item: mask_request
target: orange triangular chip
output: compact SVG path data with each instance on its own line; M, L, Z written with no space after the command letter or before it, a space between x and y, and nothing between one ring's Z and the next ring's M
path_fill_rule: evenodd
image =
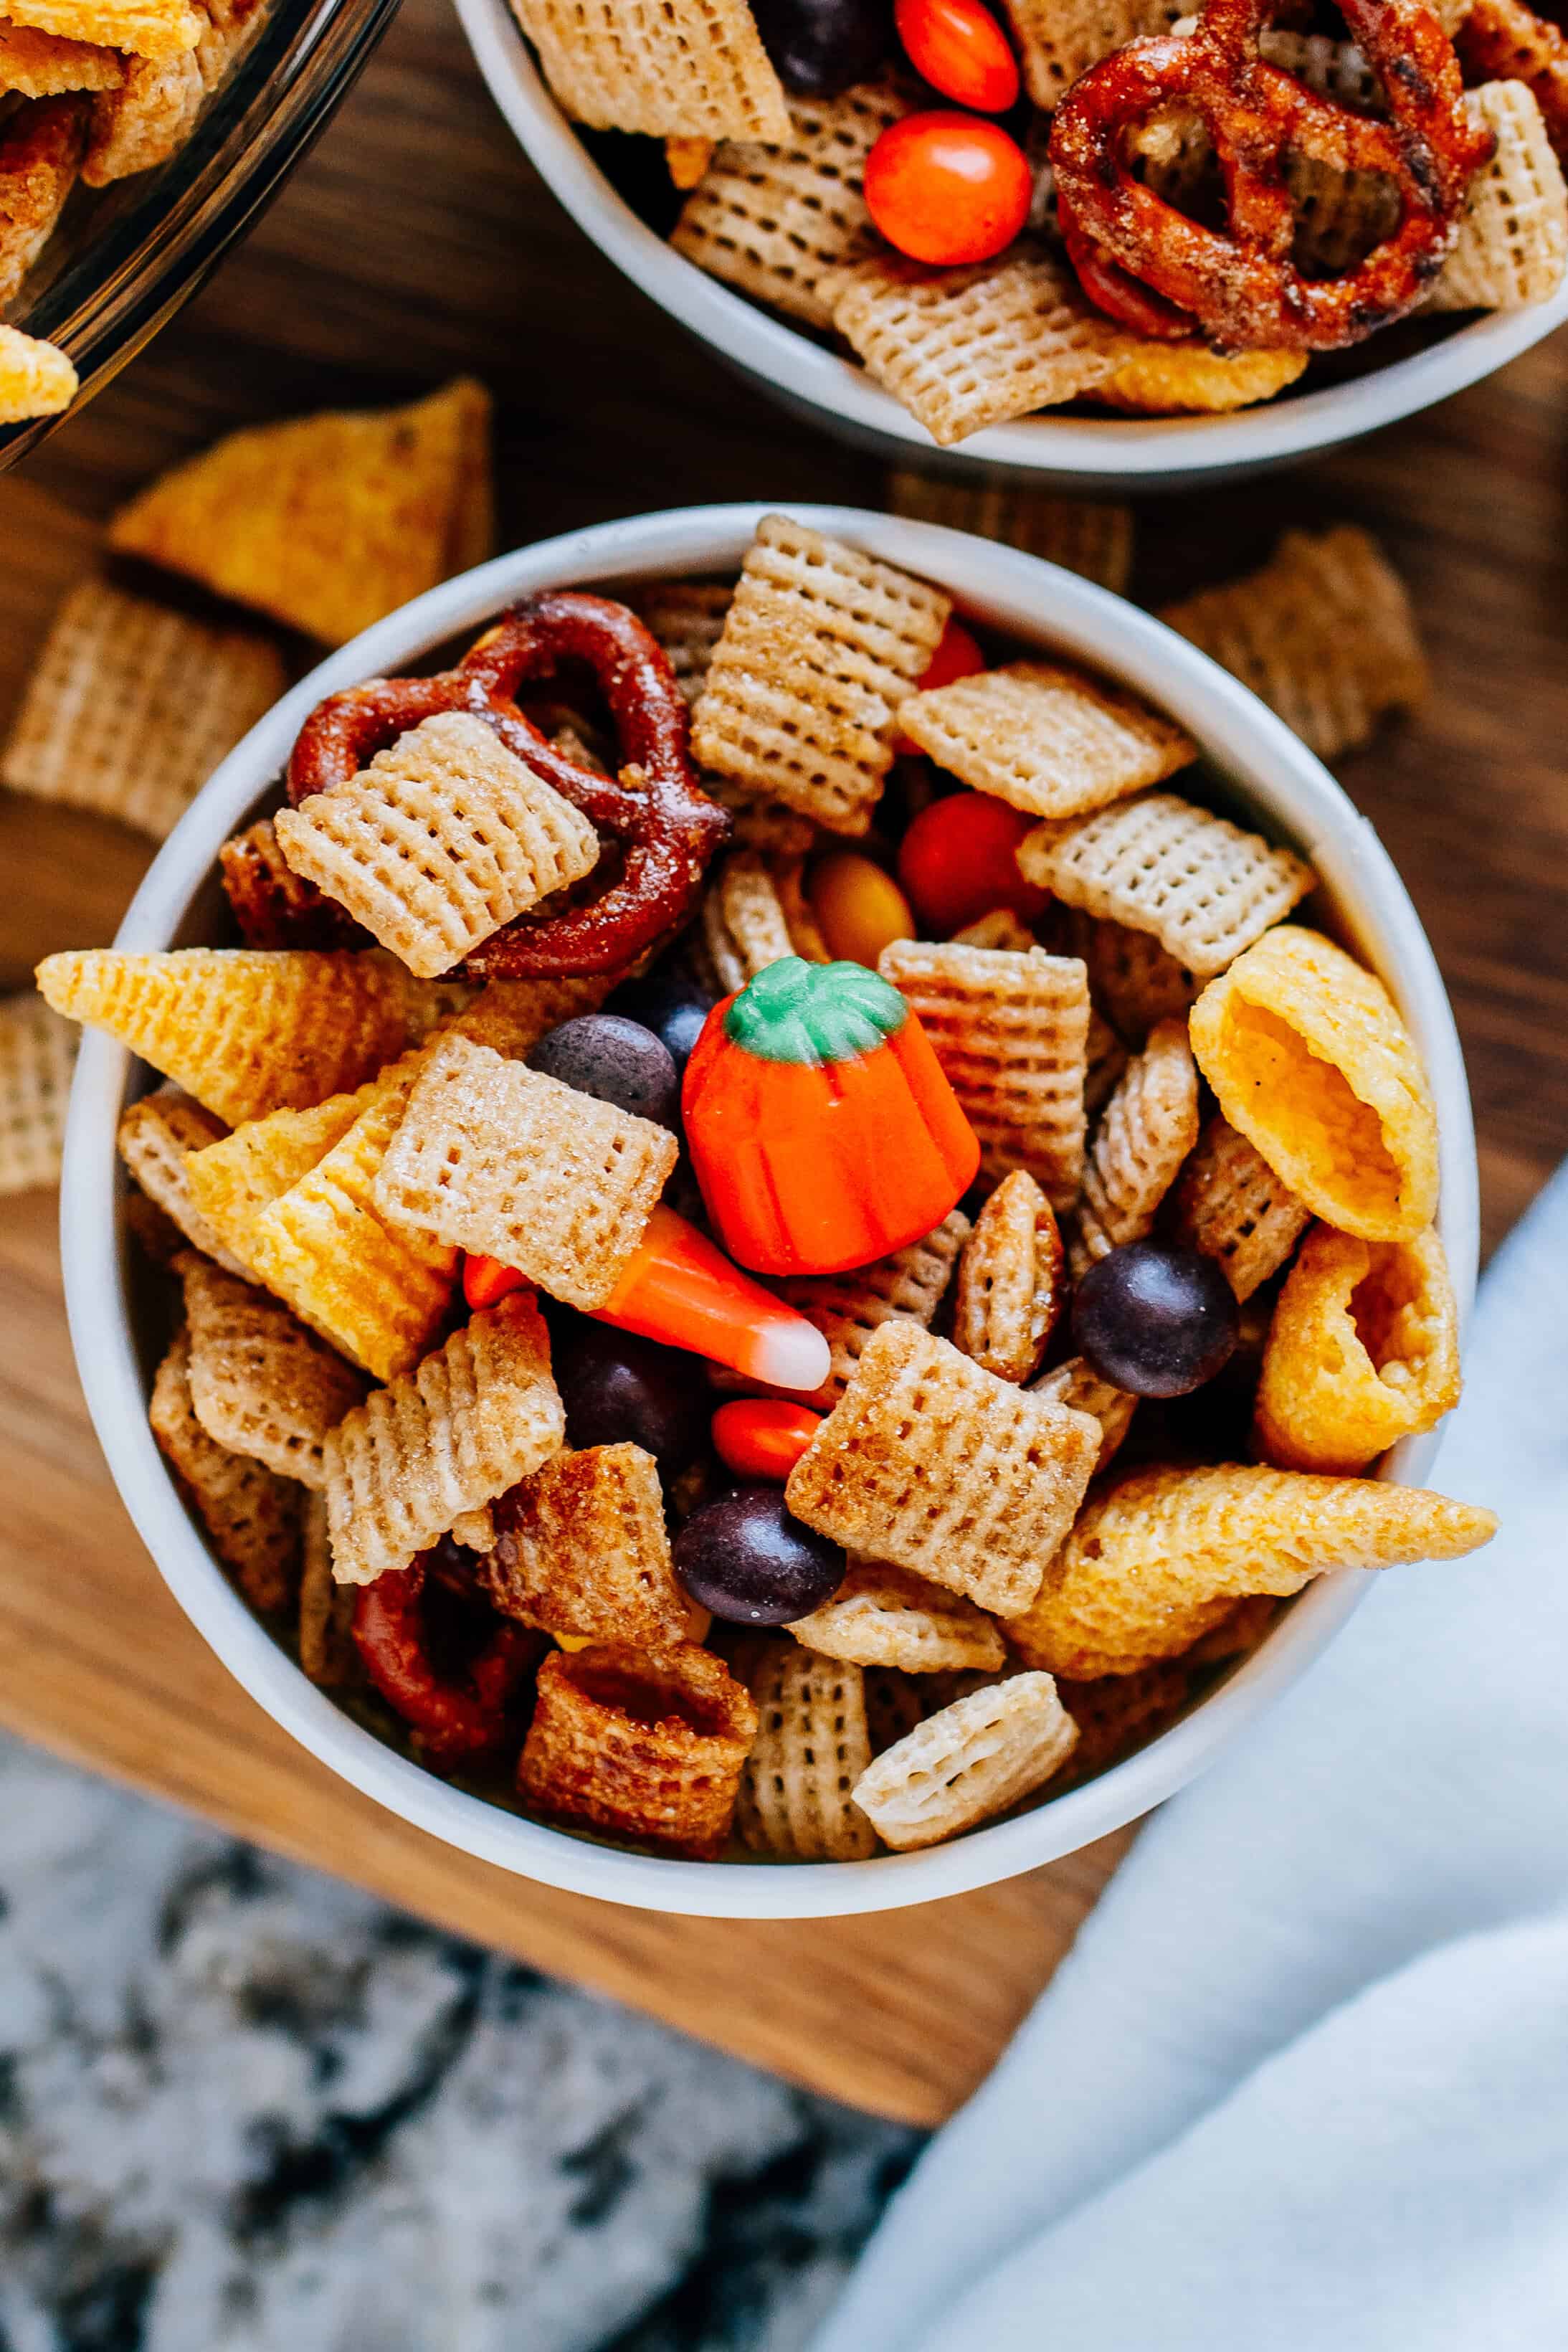
M395 411L325 414L239 432L156 481L113 520L110 545L192 577L332 645L340 643L489 551L489 395L473 379L459 379L423 401Z

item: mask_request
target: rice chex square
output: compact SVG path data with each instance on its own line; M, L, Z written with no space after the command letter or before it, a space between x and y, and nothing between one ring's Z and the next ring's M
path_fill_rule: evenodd
M1047 1564L1071 1527L1101 1447L1099 1423L1002 1381L911 1321L894 1321L872 1335L843 1396L789 1475L785 1496L794 1516L847 1549L894 1561L1004 1616L1021 1612L1033 1599Z
M579 1092L455 1034L441 1039L429 1055L375 1182L375 1199L383 1215L432 1233L452 1246L497 1258L564 1301L588 1311L606 1304L634 1253L678 1156L677 1139L667 1129Z
M748 554L692 719L693 752L703 765L761 797L781 799L831 831L853 835L866 832L893 759L891 719L929 664L952 606L944 593L779 514L764 518Z

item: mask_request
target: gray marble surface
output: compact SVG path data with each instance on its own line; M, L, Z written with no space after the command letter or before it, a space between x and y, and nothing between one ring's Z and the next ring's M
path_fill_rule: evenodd
M790 2352L803 2342L919 2144L917 2136L815 2100L636 2017L430 1929L352 1890L281 1863L9 1743L0 1746L0 2352Z

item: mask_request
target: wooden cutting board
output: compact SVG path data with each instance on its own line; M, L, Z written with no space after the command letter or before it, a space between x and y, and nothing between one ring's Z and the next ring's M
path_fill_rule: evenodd
M650 507L740 496L883 502L881 467L785 418L720 369L598 257L538 184L491 107L444 0L412 0L344 111L263 226L162 340L0 492L0 726L63 588L89 563L100 520L152 471L235 425L331 404L390 403L470 368L497 391L506 543ZM340 1786L267 1720L214 1661L170 1601L110 1488L79 1399L59 1301L53 1198L0 1203L0 1720L26 1737L826 2092L894 2116L935 2124L979 2081L1066 1948L1126 1842L1116 1839L1003 1888L887 1917L804 1926L678 1922L556 1894L454 1854ZM1507 1228L1568 1145L1568 786L1561 763L1568 731L1568 343L1562 335L1482 388L1312 468L1142 510L1136 593L1152 601L1258 562L1282 524L1352 517L1381 533L1410 580L1435 665L1430 705L1342 768L1405 872L1452 987L1475 1088L1489 1238ZM17 986L48 949L107 941L150 853L140 838L94 820L0 795L0 985Z

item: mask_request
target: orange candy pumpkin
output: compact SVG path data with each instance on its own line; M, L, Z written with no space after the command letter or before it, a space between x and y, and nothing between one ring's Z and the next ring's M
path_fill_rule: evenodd
M917 1019L895 988L854 962L812 965L792 956L769 964L743 991L713 1008L688 1064L682 1096L686 1140L706 1204L725 1250L741 1265L769 1275L829 1273L864 1265L926 1234L943 1220L976 1177L979 1145Z

